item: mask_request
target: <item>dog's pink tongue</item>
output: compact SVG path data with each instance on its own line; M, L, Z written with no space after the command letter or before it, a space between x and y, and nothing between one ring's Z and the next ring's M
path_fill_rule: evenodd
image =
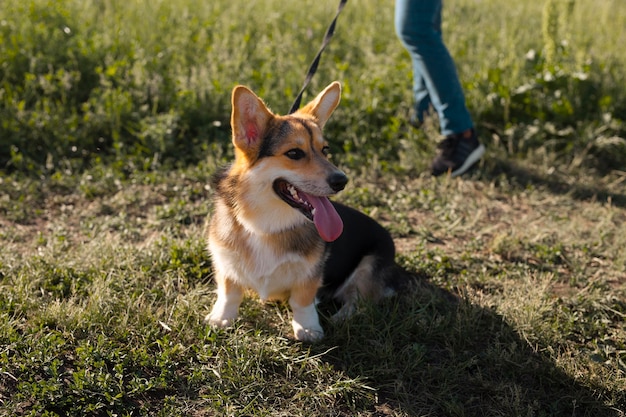
M341 218L327 197L319 197L307 195L307 199L315 209L314 218L314 223L321 237L327 242L331 242L337 239L341 234L343 230L343 223Z

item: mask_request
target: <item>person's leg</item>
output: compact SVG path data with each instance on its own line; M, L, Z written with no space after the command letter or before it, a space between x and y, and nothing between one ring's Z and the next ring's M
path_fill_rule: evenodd
M418 115L427 108L430 101L438 114L441 126L441 133L446 136L463 132L473 127L473 122L465 104L465 98L458 77L455 65L443 41L441 31L441 16L442 0L396 0L395 17L395 26L398 36L411 56L414 76L414 92L416 108Z
M424 121L425 117L429 112L431 108L431 102L425 82L420 72L416 71L413 71L413 85L414 107L414 116L411 117L411 123L416 126L421 125Z

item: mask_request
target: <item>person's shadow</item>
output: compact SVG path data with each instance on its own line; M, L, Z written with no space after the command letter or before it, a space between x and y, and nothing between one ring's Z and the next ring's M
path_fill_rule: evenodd
M622 191L611 190L598 184L589 185L577 183L569 183L557 175L544 175L531 170L511 160L490 156L489 161L486 161L484 167L480 169L479 177L486 182L498 182L498 178L503 178L521 188L529 186L539 186L544 187L553 194L558 195L567 195L576 200L589 200L606 201L617 207L626 208L626 192ZM626 187L622 187L621 190L626 190Z
M584 386L560 369L549 359L547 354L536 351L496 312L472 304L434 285L425 277L415 277L413 288L378 305L369 305L342 324L323 323L328 334L322 342L311 347L314 353L318 353L335 368L341 370L350 378L360 380L375 391L377 405L367 414L378 416L396 415L394 410L402 410L403 415L430 416L579 416L599 417L624 416L624 411L604 405L601 391ZM365 411L356 396L345 400L357 411ZM617 400L622 407L626 406L623 393Z

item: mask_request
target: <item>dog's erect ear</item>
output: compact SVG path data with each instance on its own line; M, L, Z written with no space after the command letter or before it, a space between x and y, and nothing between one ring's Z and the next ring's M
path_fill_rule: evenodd
M232 103L231 126L233 133L233 142L235 146L249 155L259 146L267 127L268 122L273 116L262 100L246 87L240 85L234 88L232 94Z
M339 103L341 96L341 86L339 82L335 81L323 90L317 97L302 108L298 112L310 114L314 117L321 128L323 127Z

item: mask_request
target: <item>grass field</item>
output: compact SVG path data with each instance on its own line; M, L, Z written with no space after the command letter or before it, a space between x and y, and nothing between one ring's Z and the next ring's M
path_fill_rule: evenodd
M392 1L349 0L307 97L333 80L341 80L345 96L326 128L335 160L352 180L337 199L364 210L390 229L398 248L397 263L412 277L410 290L379 305L365 304L351 320L336 325L326 319L331 307L320 305L326 336L318 345L293 341L288 306L247 298L235 328L215 331L202 322L214 299L210 260L203 237L205 221L211 210L209 180L216 167L233 157L229 142L230 89L239 82L251 86L277 112L287 112L338 4L334 1L281 2L274 0L243 2L179 0L162 2L4 0L0 14L0 416L624 416L626 412L626 132L625 126L626 8L622 0L564 1L445 0L444 31L488 153L476 171L460 179L432 178L425 173L438 138L435 120L417 131L406 124L410 103L410 61L394 34Z

